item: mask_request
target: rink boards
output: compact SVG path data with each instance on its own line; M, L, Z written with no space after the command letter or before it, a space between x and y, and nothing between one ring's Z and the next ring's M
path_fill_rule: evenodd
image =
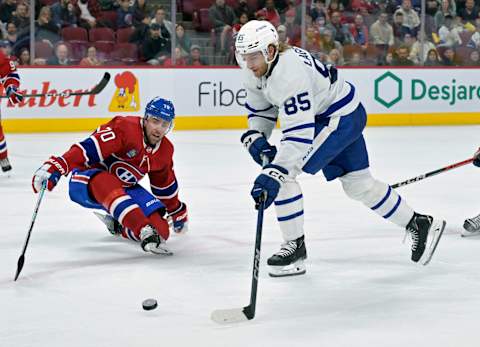
M1 100L2 122L7 132L54 132L91 130L104 121L116 115L141 115L147 101L156 96L173 99L176 109L177 117L176 130L237 129L247 127L245 105L246 93L242 86L242 78L240 69L227 67L165 69L144 67L126 68L81 68L28 68L20 69L22 83L21 90L30 93L41 93L64 92L63 96L52 96L37 98L27 98L19 105L9 105L5 98ZM388 68L340 68L346 79L354 84L369 115L368 125L435 125L480 124L480 69L458 68ZM93 87L101 78L105 71L111 72L112 79L101 94L93 96L68 96L71 91L85 91Z

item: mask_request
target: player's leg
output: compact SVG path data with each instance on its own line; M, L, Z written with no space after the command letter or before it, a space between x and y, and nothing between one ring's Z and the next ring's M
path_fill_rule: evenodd
M307 256L304 238L303 223L304 225L303 197L301 189L297 181L291 180L283 184L274 203L277 217L284 241L280 250L269 258L267 262L270 267L269 274L273 277L278 277L304 274L306 271L303 261Z
M464 221L463 228L461 235L465 237L480 235L480 214L474 217L470 218L469 218Z
M12 168L8 158L8 154L6 141L1 123L1 118L0 121L0 166L3 172L6 172L11 170Z
M96 169L81 171L74 171L71 176L69 193L72 200L87 208L104 209L120 223L131 230L131 238L142 243L142 248L153 253L166 254L171 253L166 251L162 245L162 240L140 207L126 192L118 178L108 172Z

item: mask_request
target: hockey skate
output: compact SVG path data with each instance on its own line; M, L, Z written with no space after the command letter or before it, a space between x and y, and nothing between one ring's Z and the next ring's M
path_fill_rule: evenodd
M269 275L272 277L279 277L301 275L306 273L306 268L304 264L304 261L307 257L306 249L303 235L295 240L289 241L283 244L282 245L280 251L271 256L266 263L270 266Z
M406 229L410 234L412 241L411 252L412 250L411 260L415 262L419 262L424 265L427 265L430 261L434 253L442 235L446 225L446 221L435 219L430 216L414 213L414 215L408 224Z
M476 216L465 220L463 226L464 230L462 230L461 235L462 237L466 237L480 235L480 214Z
M110 215L108 214L104 214L97 212L92 212L104 223L107 228L108 231L113 235L120 235L122 232L122 225L117 221Z
M10 163L8 158L6 158L1 160L0 161L0 166L2 170L2 172L7 172L13 169Z
M174 255L165 245L165 240L157 233L156 229L149 225L144 226L140 231L141 247L145 252L149 252L160 255Z

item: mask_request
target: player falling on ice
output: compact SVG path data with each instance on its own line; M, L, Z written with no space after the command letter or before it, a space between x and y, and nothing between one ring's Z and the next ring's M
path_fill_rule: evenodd
M175 116L174 106L170 101L157 97L147 104L143 118L131 116L118 116L100 127L90 136L84 140L75 144L60 157L52 156L35 172L32 182L33 190L37 193L46 179L48 190L52 190L62 175L66 176L72 172L69 184L70 199L86 208L102 209L108 213L103 219L110 232L141 243L143 250L158 254L172 254L164 245L169 236L169 226L167 219L171 218L175 232L184 232L187 228L187 206L178 199L178 185L173 168L173 144L164 136L172 129ZM149 177L152 193L137 184L147 173Z
M14 61L11 60L9 56L6 55L3 49L0 49L0 82L3 86L5 93L8 97L11 104L16 104L22 101L23 97L18 90L20 83L20 78ZM1 113L0 116L0 167L3 172L9 172L12 168L8 156L7 146L1 122Z
M466 219L463 226L465 230L462 230L461 235L466 237L480 235L480 214L476 216L471 218ZM480 167L480 147L475 153L473 157L474 159L473 164L478 167Z
M240 139L255 161L261 165L263 156L267 156L270 162L256 179L251 194L257 203L263 191L267 192L266 209L274 202L279 225L285 242L279 252L268 259L272 276L280 276L302 274L306 271L303 261L307 256L303 227L304 215L302 191L295 177L302 172L315 174L322 170L328 182L339 177L346 195L359 201L382 217L406 229L412 238L411 260L426 265L430 260L445 227L445 222L430 216L416 213L390 186L372 177L370 171L367 151L362 133L366 123L366 113L352 84L345 81L333 66L323 64L303 49L279 44L277 31L269 22L253 20L244 25L239 32L236 41L237 59L242 68L247 95L246 107L248 111L249 129ZM267 141L278 119L283 133L278 150Z

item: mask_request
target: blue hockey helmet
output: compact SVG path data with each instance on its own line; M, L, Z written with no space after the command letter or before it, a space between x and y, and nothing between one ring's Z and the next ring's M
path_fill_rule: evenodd
M145 116L144 114L145 119L151 117L165 120L173 123L175 116L175 109L173 104L171 101L164 99L160 97L156 97L150 101L147 105L145 109Z

